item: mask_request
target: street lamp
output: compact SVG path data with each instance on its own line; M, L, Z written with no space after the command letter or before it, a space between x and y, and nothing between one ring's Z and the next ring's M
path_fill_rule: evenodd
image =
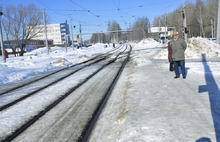
M164 8L160 11L160 15L162 11L165 10L164 17L165 20L164 21L165 28L164 33L164 39L166 42L166 28L167 30L166 25L166 11L168 7L172 6L172 4L171 4L165 8ZM160 19L161 15L159 18L159 29L160 27L159 32L161 33L162 32L161 29L161 19L160 21L161 17Z
M3 11L2 13L0 8L0 33L1 47L3 60L4 64L6 61L6 56L5 58L6 55L4 53L3 40L2 30L1 23L1 16L3 15Z
M72 17L70 16L70 23L71 33L72 45L74 47L73 35L72 22ZM72 14L68 14L70 15Z
M166 6L165 13L165 43L166 41L166 34L167 30L166 19L166 9L171 6L172 6L172 4L170 5L167 7Z
M67 34L65 36L65 43L66 53L67 51L67 46L69 42L68 37L71 35Z

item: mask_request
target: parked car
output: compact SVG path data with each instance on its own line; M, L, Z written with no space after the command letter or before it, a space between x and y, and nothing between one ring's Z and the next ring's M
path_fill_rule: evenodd
M214 42L216 42L216 38L208 38L208 40L210 40Z

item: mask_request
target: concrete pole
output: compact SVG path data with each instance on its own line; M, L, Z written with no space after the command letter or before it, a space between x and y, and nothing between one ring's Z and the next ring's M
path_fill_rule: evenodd
M2 31L1 22L1 16L3 15L2 10L2 8L0 8L0 34L1 48L3 60L4 63L6 63L6 58L4 52L3 39Z
M80 44L82 50L82 38L81 27L81 23L79 21L79 25L80 35Z
M216 35L217 41L216 41L219 45L220 43L220 0L218 2L218 15L217 28L217 37Z
M160 20L161 18L159 16L159 42L161 42L160 36L161 32L161 24Z
M49 54L48 42L47 35L46 21L45 14L45 10L43 8L43 13L44 21L44 25L45 37L45 41L47 50L47 54Z
M187 38L187 33L185 33L185 32L187 29L186 16L185 8L185 4L184 0L183 1L183 12L184 18L183 16L184 20L183 18L184 22L183 20L184 32L184 39L186 40Z
M72 42L72 46L74 46L73 34L72 21L72 17L70 17L70 21L71 33Z
M166 11L168 7L172 6L172 4L168 6L165 10L165 35L164 33L165 38L165 42L166 44L166 39L167 33L166 35L167 30L166 17Z
M166 10L165 12L165 30L164 34L165 38L165 44L166 42L166 36L167 29L166 25L167 27L166 20Z
M212 39L213 37L213 19L211 19L211 29Z
M118 42L118 28L117 30L117 44Z

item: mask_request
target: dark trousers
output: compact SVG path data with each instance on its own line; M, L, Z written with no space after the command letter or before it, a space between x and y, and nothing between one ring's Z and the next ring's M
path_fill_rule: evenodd
M180 76L179 69L179 65L180 67L182 72L182 76L185 77L186 77L185 64L185 60L181 60L179 61L174 61L174 68L175 74L178 78Z

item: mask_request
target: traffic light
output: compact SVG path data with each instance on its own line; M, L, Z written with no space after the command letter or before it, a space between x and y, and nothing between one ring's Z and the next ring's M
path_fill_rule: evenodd
M183 11L182 14L183 19L185 19L185 15Z
M184 30L184 32L187 34L189 32L189 30L188 32L186 27Z

